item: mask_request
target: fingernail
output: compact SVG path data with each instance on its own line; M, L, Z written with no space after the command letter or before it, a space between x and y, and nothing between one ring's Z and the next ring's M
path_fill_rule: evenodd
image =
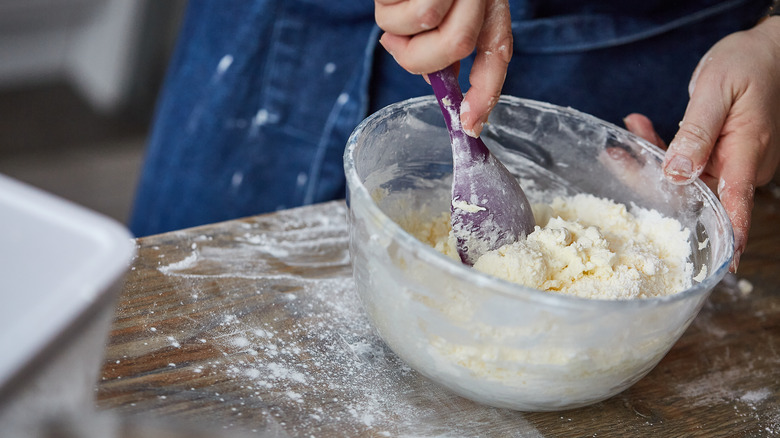
M464 132L471 137L476 138L478 138L483 128L484 124L483 122L478 122L476 123L475 123L472 129L464 129Z
M380 38L379 41L380 45L395 59L395 55L393 53L386 45L386 37L387 33L383 33Z
M464 132L471 137L475 138L479 137L485 122L478 119L471 123L471 128L466 128L466 126L469 126L470 119L473 117L471 113L470 105L468 101L464 100L461 105L460 109L461 115L461 123L464 128Z
M729 269L729 271L735 274L737 273L737 270L739 263L741 257L742 251L738 250L734 253Z
M681 155L675 155L665 164L664 170L667 177L680 177L686 180L691 179L693 172L693 163L688 157ZM672 179L672 182L678 182L679 178L675 179Z
M633 132L631 119L627 116L623 118L623 121L624 125L628 131Z
M468 100L464 99L461 104L460 110L462 116L463 115L470 112L471 111L470 106L470 104Z
M738 229L734 229L734 246L735 248L729 270L736 274L740 259L744 251L746 246L747 236Z
M511 60L512 56L512 50L508 50L510 49L506 45L502 45L498 47L498 52L502 59L502 60L508 64ZM510 46L511 48L511 43Z

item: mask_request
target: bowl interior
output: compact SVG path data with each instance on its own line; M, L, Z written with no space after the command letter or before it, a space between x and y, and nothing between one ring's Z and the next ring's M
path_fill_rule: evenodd
M517 178L532 204L549 202L556 196L590 193L632 206L654 209L679 221L692 232L691 257L694 275L703 273L704 280L694 285L693 289L711 289L725 275L733 250L733 237L730 223L720 203L701 181L682 186L669 183L661 176L662 150L618 127L577 111L539 102L504 96L493 112L482 136L486 144ZM356 130L345 154L345 166L351 198L367 195L380 212L398 224L410 210L421 216L433 216L448 210L452 163L448 136L439 110L432 97L422 97L389 106L368 119ZM392 233L406 233L393 227Z

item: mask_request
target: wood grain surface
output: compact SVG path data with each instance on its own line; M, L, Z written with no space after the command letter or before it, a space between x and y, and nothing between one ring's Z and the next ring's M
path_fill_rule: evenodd
M129 418L153 418L264 437L425 436L588 437L658 436L727 437L780 435L780 257L776 252L780 245L780 189L775 185L758 190L752 235L737 276L729 275L719 284L695 321L671 351L649 375L618 396L585 408L555 413L523 413L482 406L449 393L407 367L374 333L361 308L351 278L345 205L334 202L143 238L117 308L97 395L99 408Z

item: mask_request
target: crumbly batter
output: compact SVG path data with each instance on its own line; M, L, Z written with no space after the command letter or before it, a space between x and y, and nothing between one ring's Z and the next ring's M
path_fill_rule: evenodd
M571 197L557 198L549 205L534 205L534 214L537 224L534 231L527 238L486 253L475 262L474 269L526 286L542 290L598 299L620 299L641 298L674 294L691 286L692 265L688 260L691 250L689 242L690 232L674 219L662 216L658 211L634 208L630 212L625 205L586 194L581 194ZM435 220L407 228L415 237L459 261L453 236L449 228L449 213L444 213Z

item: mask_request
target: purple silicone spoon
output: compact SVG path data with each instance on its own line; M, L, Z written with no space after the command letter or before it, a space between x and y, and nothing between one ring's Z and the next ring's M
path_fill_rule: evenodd
M457 241L457 249L463 263L471 265L484 253L523 238L533 231L535 223L530 205L517 180L489 150L481 139L468 136L460 124L460 109L463 96L454 70L451 66L429 75L429 79L440 106L450 135L453 157L453 171L451 213L452 228Z

